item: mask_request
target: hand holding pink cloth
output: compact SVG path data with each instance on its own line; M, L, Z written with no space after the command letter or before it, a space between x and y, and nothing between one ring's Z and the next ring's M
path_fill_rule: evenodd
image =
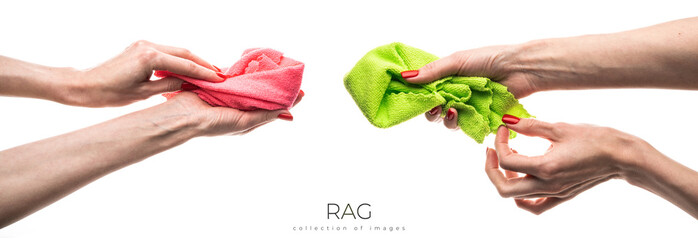
M289 109L295 101L299 93L304 67L304 63L283 56L282 52L267 48L253 48L245 51L239 61L229 68L220 69L228 78L222 82L211 82L180 75L165 71L155 71L155 76L160 77L174 76L194 85L199 89L190 90L212 106L221 106L244 110L252 110L261 109L270 110ZM162 94L169 99L182 91Z

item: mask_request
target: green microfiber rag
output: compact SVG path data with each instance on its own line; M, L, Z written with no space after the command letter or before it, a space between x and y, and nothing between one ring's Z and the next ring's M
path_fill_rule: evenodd
M427 64L438 59L438 57L413 47L400 43L392 43L374 49L367 53L345 77L344 82L346 88L366 118L376 127L385 128L393 126L403 122L441 105L443 110L442 115L451 107L458 110L458 124L463 132L481 144L485 137L496 130L503 123L501 119L504 114L513 115L522 118L532 117L507 89L507 87L483 77L470 77L452 76L443 78L427 84L412 84L405 81L401 76L401 72L418 69ZM512 131L511 138L516 135Z

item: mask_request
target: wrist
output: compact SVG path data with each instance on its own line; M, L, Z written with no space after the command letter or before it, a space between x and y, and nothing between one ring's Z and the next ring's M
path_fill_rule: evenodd
M167 135L180 136L180 139L185 139L185 141L194 137L205 136L210 124L216 120L211 120L210 111L202 110L197 105L201 102L192 102L180 96L176 96L163 103L148 109L148 115L151 116L151 121L154 125L158 125L164 132L160 135Z
M197 114L182 110L175 101L168 101L161 104L139 112L136 117L143 127L147 129L152 143L162 149L168 149L183 143L193 138L201 135L201 122Z
M559 66L560 62L559 58L553 49L556 44L556 39L544 39L542 40L535 40L513 46L510 63L511 61L513 68L511 72L519 73L526 77L534 90L534 92L552 90L558 88L553 80L563 67Z
M649 172L648 165L649 159L654 159L656 162L662 155L647 142L637 137L625 134L616 143L613 152L613 158L619 171L619 176L630 184L638 186L643 186L648 179Z
M68 105L79 106L84 106L88 100L87 96L89 92L90 87L86 85L87 81L85 79L86 71L72 68L55 68L50 71L54 72L55 80L56 88L58 90L52 91L55 92L54 101Z

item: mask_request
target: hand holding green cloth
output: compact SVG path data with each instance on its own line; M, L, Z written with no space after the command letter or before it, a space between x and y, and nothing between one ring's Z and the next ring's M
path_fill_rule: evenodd
M405 81L401 76L401 72L418 69L427 64L438 59L438 57L413 47L400 43L392 43L374 49L367 53L344 78L345 87L367 119L375 126L381 128L386 128L399 124L442 104L443 114L451 107L458 110L458 124L462 131L479 143L483 143L484 137L495 131L502 123L501 119L504 114L513 115L522 118L532 117L508 90L505 86L483 77L470 77L452 76L440 79L427 84L412 84ZM512 131L511 138L516 135Z

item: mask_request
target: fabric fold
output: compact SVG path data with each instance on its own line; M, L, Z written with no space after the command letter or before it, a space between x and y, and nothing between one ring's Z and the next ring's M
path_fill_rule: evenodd
M234 108L242 110L253 110L260 109L271 110L288 109L293 105L299 93L304 67L304 63L283 56L282 52L267 48L255 48L244 51L240 60L228 68L220 69L224 74L231 77L222 82L211 82L180 75L165 71L156 71L154 76L161 77L174 76L199 87L191 92L195 93L203 100L213 106L221 106ZM182 91L162 94L169 99Z
M438 57L413 47L400 43L393 43L370 50L344 78L344 86L369 122L378 128L387 128L401 123L432 109L437 106L443 106L442 116L451 107L458 110L458 124L462 131L477 142L482 143L487 135L496 131L498 127L504 123L500 120L505 113L523 118L533 117L523 107L505 86L484 77L473 77L451 76L443 78L427 84L412 84L405 81L400 73L404 71L418 69L427 64L438 59ZM511 138L516 135L512 131Z

